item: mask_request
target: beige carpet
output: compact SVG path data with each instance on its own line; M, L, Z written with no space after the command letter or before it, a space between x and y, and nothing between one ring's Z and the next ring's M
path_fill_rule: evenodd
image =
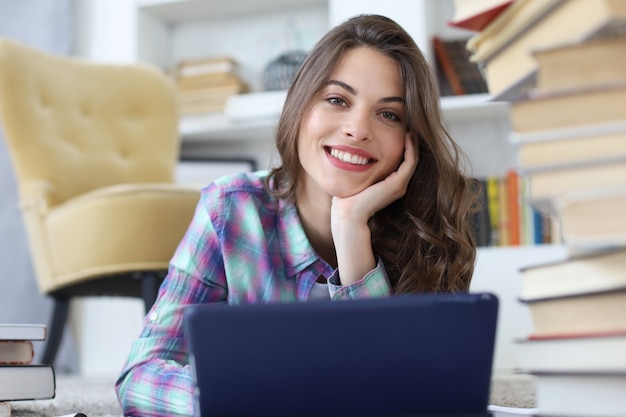
M56 383L56 397L52 400L25 401L12 403L12 417L47 417L62 416L74 413L83 413L89 417L118 417L123 415L114 391L114 378L83 378L77 375L57 374Z
M16 402L12 403L13 417L51 417L81 412L90 417L121 417L122 413L113 388L114 378L85 378L75 375L62 375L57 375L57 385L56 398L52 400L47 400ZM531 408L535 406L535 395L532 377L525 375L505 375L494 375L490 404L508 407L514 407Z

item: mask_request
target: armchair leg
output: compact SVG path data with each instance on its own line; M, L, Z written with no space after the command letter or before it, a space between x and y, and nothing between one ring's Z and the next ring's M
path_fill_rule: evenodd
M54 363L63 335L69 311L70 299L69 297L53 296L54 304L52 317L48 329L47 340L41 360L42 364L51 365Z
M160 285L160 281L157 272L144 272L141 277L141 293L145 308L146 313L149 311L156 300L158 292Z

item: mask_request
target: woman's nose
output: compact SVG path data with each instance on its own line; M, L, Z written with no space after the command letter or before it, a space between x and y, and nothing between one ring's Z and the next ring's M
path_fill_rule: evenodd
M372 138L371 120L369 112L359 109L353 109L347 116L344 126L344 134L352 140L359 141L368 140Z

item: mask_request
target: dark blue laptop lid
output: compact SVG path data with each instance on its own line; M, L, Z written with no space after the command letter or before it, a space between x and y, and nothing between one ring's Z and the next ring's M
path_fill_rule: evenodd
M486 413L489 396L499 300L494 295L485 293L465 294L422 294L336 302L320 301L229 306L225 304L194 305L186 308L184 318L192 368L197 386L197 406L202 416L326 416L357 415L388 416L433 413Z

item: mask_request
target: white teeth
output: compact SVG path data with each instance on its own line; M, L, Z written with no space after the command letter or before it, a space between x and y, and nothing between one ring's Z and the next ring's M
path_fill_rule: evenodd
M368 158L340 151L335 149L331 149L330 154L334 157L342 161L353 164L358 165L364 165L368 163Z

